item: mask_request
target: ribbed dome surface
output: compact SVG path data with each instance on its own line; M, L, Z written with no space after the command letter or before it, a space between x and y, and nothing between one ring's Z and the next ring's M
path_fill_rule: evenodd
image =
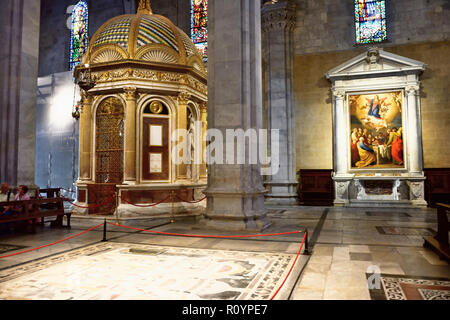
M200 71L205 72L204 65L200 54L191 40L182 30L177 27L168 19L159 15L151 14L138 13L134 15L122 15L111 19L101 26L92 39L88 52L90 53L86 59L91 63L100 63L130 59L162 63L189 65Z

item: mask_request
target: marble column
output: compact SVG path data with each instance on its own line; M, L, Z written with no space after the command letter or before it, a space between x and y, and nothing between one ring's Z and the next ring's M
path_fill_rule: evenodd
M346 123L345 118L344 102L345 92L338 90L333 90L334 108L335 127L334 138L334 148L333 152L334 156L334 174L337 176L341 176L346 174L347 170L346 156L345 153L346 152L349 139L348 140L346 136L345 123Z
M408 107L408 127L407 131L408 141L408 150L410 171L411 175L416 175L423 176L422 166L422 146L420 137L419 133L421 133L421 128L418 115L418 109L419 107L418 102L418 98L419 86L410 86L406 88Z
M182 92L178 95L177 120L177 124L176 129L182 129L187 130L187 106L190 96L187 92ZM187 180L187 171L186 158L183 162L182 160L181 163L176 165L176 180ZM177 144L186 144L187 137L179 132ZM188 149L184 148L183 153L178 154L179 157L187 157L186 151Z
M0 19L0 149L0 182L6 182L13 186L24 184L34 187L35 171L35 158L37 86L39 47L40 13L40 0L5 0L1 2Z
M245 131L249 129L258 130L262 128L262 78L261 55L261 0L210 0L208 9L209 21L208 94L208 131L214 129L225 138L227 129L233 130L240 129ZM208 186L205 192L207 196L207 207L203 222L210 228L229 230L262 230L270 225L264 205L264 197L265 189L262 184L261 165L259 159L255 165L250 162L250 155L247 150L244 155L244 164L224 162L218 163L209 163L208 168ZM208 154L209 159L213 158Z
M125 89L126 103L125 130L125 143L124 178L124 184L136 184L136 87L126 87Z
M334 167L333 178L335 186L335 195L334 206L342 206L347 204L349 200L349 189L350 181L347 172L346 153L348 141L345 132L345 114L347 114L344 108L344 104L345 92L343 91L334 89L332 93L334 101L333 105L334 129L333 147Z
M266 91L266 95L268 140L270 144L270 130L275 129L279 130L279 150L273 150L279 154L279 169L276 174L267 176L265 185L269 192L266 196L267 203L280 204L294 204L298 202L296 171L295 142L295 122L293 96L293 66L294 46L293 35L296 19L296 6L294 0L275 2L266 2L262 9L262 22L265 48L264 52ZM269 150L273 149L269 145Z
M203 104L200 104L201 118L202 126L201 139L201 143L202 153L201 155L203 160L203 155L206 150L206 143L207 123L207 104L205 103L201 103ZM200 166L200 179L207 179L207 169L206 162L202 160L202 164Z
M79 181L90 181L94 180L92 176L92 136L92 96L84 91L82 94L82 109L80 117L79 150L79 171L80 169L79 177Z

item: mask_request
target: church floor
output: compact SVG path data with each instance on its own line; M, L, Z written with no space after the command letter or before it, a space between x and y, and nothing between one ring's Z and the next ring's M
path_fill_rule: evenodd
M101 242L103 235L102 227L67 241L35 251L0 259L0 299L269 299L285 278L299 248L302 235L294 234L262 238L229 239L211 238L191 238L161 235L108 225L107 242ZM437 227L435 210L427 210L302 207L269 207L269 216L273 225L263 233L295 231L307 226L312 256L301 255L283 288L276 296L281 299L449 299L450 267L431 251L422 247L424 235L429 235ZM90 219L73 217L71 229L52 229L48 226L38 227L36 234L0 234L0 256L44 245L79 233L102 222L102 218ZM174 233L224 235L230 233L207 230L195 223L195 217L177 217L175 223L169 223L167 218L149 219L127 219L119 223L133 227ZM381 272L380 288L368 289L369 270Z

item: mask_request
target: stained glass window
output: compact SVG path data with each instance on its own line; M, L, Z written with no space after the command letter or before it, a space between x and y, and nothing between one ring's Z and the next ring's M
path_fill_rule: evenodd
M207 16L207 9L208 5L207 0L191 0L191 37L193 42L199 51L203 58L204 62L207 62L207 48L208 34L207 25L208 21Z
M385 0L381 1L369 0L355 0L355 15L356 37L356 44L377 43L386 40L386 17Z
M88 47L88 7L86 1L80 0L74 7L72 11L71 35L70 44L70 56L69 60L70 66L70 70L81 63L81 59L83 55L86 51Z

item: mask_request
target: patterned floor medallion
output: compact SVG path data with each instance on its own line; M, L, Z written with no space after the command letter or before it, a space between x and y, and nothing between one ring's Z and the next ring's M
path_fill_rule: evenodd
M381 234L386 235L394 235L427 236L431 236L435 235L435 233L432 229L428 228L409 227L405 227L383 226L376 226L377 231Z
M393 275L386 275L380 274L380 289L369 289L372 300L450 300L450 280L444 279L405 276ZM368 278L373 275L367 274Z
M269 299L278 288L286 276L295 256L290 254L267 253L198 249L115 243L101 243L0 271L0 299L73 299L104 300L119 299L123 300L154 299L178 300L183 299L234 299L238 300Z

